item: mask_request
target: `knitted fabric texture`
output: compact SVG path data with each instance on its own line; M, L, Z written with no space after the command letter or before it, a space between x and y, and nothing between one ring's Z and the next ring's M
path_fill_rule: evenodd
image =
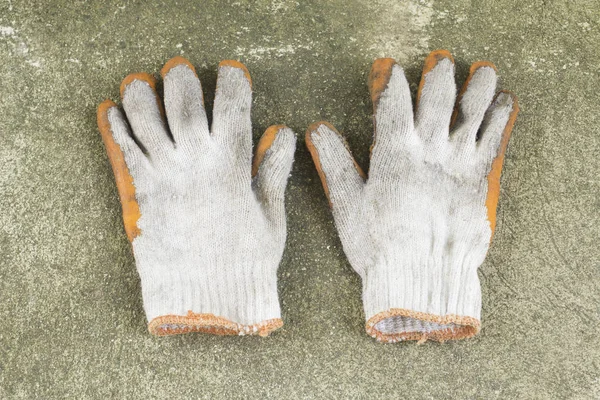
M252 133L250 114L252 91L246 68L224 65L219 67L212 128L209 130L200 83L192 67L184 62L169 69L164 76L164 99L167 123L152 84L142 79L134 79L123 88L122 99L126 116L116 107L109 108L107 114L112 136L122 152L135 189L135 195L141 215L137 223L140 233L131 241L141 282L144 307L151 333L162 335L197 331L221 334L267 334L282 325L278 300L276 272L283 253L286 236L284 193L295 150L295 136L289 128L281 127L261 162L255 177L251 177Z
M456 98L453 61L445 57L425 75L417 111L413 114L410 90L402 68L394 63L386 86L379 97L375 113L375 135L368 178L365 182L342 137L328 123L316 124L307 132L307 143L314 148L325 182L336 225L349 262L362 279L367 332L380 341L389 342L432 339L441 341L472 336L478 332L480 324L481 294L477 270L484 260L492 234L485 204L488 189L486 177L498 152L502 135L513 107L513 97L503 92L494 99L497 72L491 67L481 67L474 73L460 102L457 123L449 129Z

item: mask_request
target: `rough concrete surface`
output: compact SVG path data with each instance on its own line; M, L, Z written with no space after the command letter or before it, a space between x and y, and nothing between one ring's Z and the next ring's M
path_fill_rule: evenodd
M270 0L154 1L0 0L0 321L0 399L190 398L373 398L600 399L600 178L600 50L600 3L596 0L358 0L306 1ZM497 64L502 86L519 94L521 109L505 161L496 235L480 275L483 291L483 323L480 335L466 342L381 345L365 334L360 282L345 258L318 178L305 146L300 141L287 197L289 231L286 251L279 270L279 288L285 326L270 337L220 337L198 334L156 339L147 333L135 263L122 225L120 205L110 166L96 125L96 107L104 98L118 99L119 81L132 71L157 73L166 60L181 53L197 67L211 109L218 61L235 58L247 64L254 81L253 123L255 140L270 124L285 123L301 138L310 122L326 118L345 134L359 162L366 167L372 132L371 109L366 81L371 62L379 56L395 57L405 68L415 91L424 55L436 48L448 48L456 58L459 83L465 79L470 63L484 58Z

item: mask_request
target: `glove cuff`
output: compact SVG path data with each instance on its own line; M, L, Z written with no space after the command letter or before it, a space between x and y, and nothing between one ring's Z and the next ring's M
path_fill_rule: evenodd
M189 311L187 315L183 316L177 315L166 315L155 318L148 323L148 329L151 334L158 336L165 336L188 333L197 332L219 335L258 335L264 337L268 336L271 332L283 326L283 321L279 318L262 321L256 324L248 325L239 324L226 318L216 316L210 313L198 314Z
M428 340L442 341L468 338L477 334L480 329L480 319L481 297L477 268L468 266L456 267L439 262L415 264L411 267L402 266L402 268L385 266L369 270L363 280L363 302L367 321L366 330L368 334L382 342L395 342L407 340L416 340L422 343Z
M234 268L218 268L213 266L205 268L191 268L172 270L158 274L156 269L149 269L144 273L140 272L144 305L150 333L160 336L196 332L200 332L223 335L255 335L266 336L283 325L280 315L280 308L278 300L275 268L238 265ZM235 274L226 274L228 270L235 271Z

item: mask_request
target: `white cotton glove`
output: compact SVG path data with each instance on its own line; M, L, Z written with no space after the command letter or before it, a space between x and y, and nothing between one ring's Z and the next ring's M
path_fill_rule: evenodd
M484 260L493 233L503 157L518 110L516 96L502 91L495 98L496 70L492 63L480 62L472 65L470 75L457 101L453 60L449 52L440 50L430 54L426 61L417 101L417 110L414 116L409 87L402 69L391 59L378 59L374 64L368 81L374 105L375 133L368 180L353 159L343 139L331 125L322 122L314 124L307 130L306 141L324 186L344 249L350 263L362 279L367 332L380 341L389 342L432 339L442 341L473 336L480 330L481 293L477 270Z
M225 61L219 64L212 128L209 132L200 82L192 65L181 56L168 61L161 72L164 82L164 96L167 124L161 103L156 93L154 78L146 73L127 76L120 87L125 116L111 100L103 101L98 110L98 123L114 172L121 200L126 231L132 245L141 282L144 306L151 334L166 335L196 331L220 334L268 334L282 325L278 300L276 272L283 253L286 236L284 193L295 150L295 134L284 126L271 126L261 138L252 169L251 82L247 69L236 61Z

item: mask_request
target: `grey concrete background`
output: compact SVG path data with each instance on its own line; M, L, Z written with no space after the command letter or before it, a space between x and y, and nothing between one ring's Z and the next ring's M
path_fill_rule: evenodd
M595 0L469 0L199 1L41 1L1 0L0 5L0 321L0 399L109 398L376 398L600 399L600 289L599 252L600 88L600 4ZM360 283L344 257L318 177L301 141L287 195L289 234L287 248L279 270L279 286L285 327L269 338L219 337L197 334L166 338L154 338L147 333L134 261L122 226L120 206L110 166L95 123L96 105L106 98L118 99L119 81L132 71L158 72L165 61L179 53L189 58L200 74L210 110L214 93L217 63L222 59L235 58L247 64L254 81L254 139L270 124L286 123L302 138L308 123L326 118L346 135L360 163L367 167L372 128L366 78L373 59L382 56L394 57L404 65L415 90L424 56L435 48L448 48L455 56L460 83L465 78L470 63L484 58L497 64L502 86L520 95L521 110L505 161L497 232L480 274L483 290L483 328L478 338L447 344L378 344L364 333Z

